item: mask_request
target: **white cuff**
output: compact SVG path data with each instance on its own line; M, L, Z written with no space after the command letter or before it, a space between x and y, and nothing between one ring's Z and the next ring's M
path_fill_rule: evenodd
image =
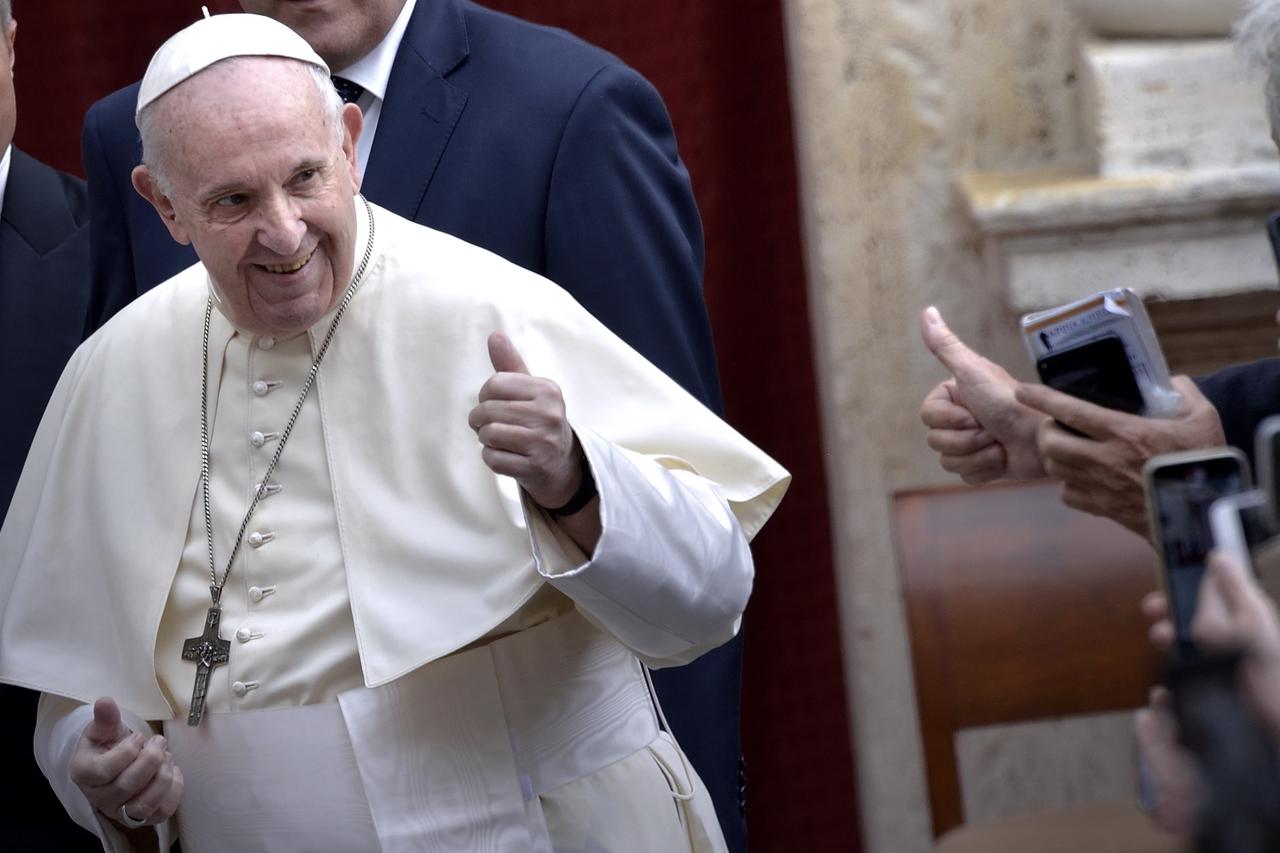
M653 458L619 448L589 430L575 427L583 451L587 456L599 491L602 534L590 559L527 497L523 502L537 570L551 584L570 597L593 623L617 637L653 666L684 663L734 636L751 587L753 568L749 547L733 513L711 484L692 471L665 467Z

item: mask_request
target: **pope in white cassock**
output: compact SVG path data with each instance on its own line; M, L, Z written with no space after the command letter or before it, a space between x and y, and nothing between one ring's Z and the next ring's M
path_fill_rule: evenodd
M361 199L354 152L362 115L335 97L323 62L290 30L265 17L227 14L202 21L176 35L153 57L138 98L145 159L133 179L180 241L193 243L202 262L145 295L85 343L68 366L46 413L0 536L0 680L44 691L35 740L37 758L69 812L110 850L165 849L179 836L185 851L699 851L724 849L708 797L659 719L647 685L646 667L683 663L734 635L754 571L747 543L779 503L789 475L603 328L554 285L487 252L399 218Z

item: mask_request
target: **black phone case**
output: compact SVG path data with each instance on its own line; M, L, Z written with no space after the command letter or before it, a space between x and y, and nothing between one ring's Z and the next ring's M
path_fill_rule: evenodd
M1043 384L1098 405L1132 414L1140 414L1146 406L1123 344L1116 335L1108 335L1070 348L1041 356L1037 363L1037 369Z

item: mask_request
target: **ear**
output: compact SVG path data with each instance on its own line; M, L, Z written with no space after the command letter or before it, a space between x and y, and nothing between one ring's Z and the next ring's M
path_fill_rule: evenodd
M178 220L176 211L171 200L161 192L147 166L143 164L136 167L131 174L132 183L136 191L154 207L174 240L185 245L191 244L190 236L185 226Z
M7 31L4 35L7 41L9 65L11 76L15 65L16 59L15 49L17 22L15 19L11 19L8 26Z
M363 115L359 107L352 103L348 103L343 106L341 117L343 128L343 139L342 148L348 167L353 186L353 192L358 192L361 185L361 175L358 167L357 144L363 128Z

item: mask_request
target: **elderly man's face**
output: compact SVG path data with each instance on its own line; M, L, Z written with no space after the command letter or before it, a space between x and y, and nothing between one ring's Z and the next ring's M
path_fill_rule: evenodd
M352 274L355 233L353 196L360 186L353 147L360 130L360 112L352 104L343 109L343 140L338 139L327 107L304 65L289 60L253 58L217 64L177 87L156 103L160 169L171 184L172 197L164 194L145 165L135 170L134 184L156 207L176 241L192 244L209 272L225 313L236 326L260 334L285 335L306 330L338 302Z
M240 5L245 12L267 15L285 24L303 37L334 71L340 70L360 59L375 47L387 33L406 0L241 0Z

